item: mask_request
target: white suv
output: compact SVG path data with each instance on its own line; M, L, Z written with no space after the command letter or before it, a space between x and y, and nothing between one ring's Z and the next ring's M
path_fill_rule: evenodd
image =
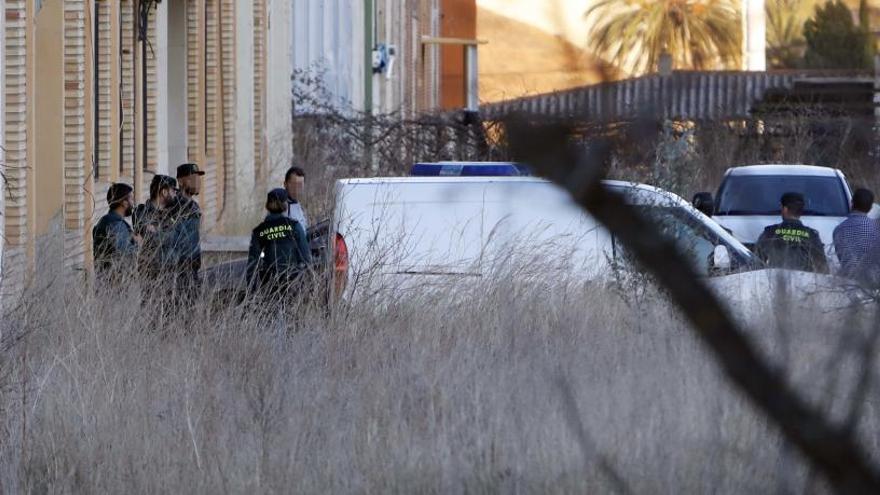
M832 168L803 165L754 165L728 169L714 199L714 219L748 247L752 247L766 226L781 222L780 199L785 192L798 192L804 195L806 202L805 211L801 220L805 225L818 231L828 254L833 256L833 232L836 226L845 219L849 212L852 193L842 172Z

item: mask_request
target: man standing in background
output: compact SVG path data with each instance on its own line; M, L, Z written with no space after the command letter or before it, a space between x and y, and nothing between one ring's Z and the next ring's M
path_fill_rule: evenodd
M297 222L305 229L309 227L307 218L300 202L303 194L305 174L302 168L294 166L289 169L285 176L284 187L287 192L287 209L285 214L288 218Z
M862 188L855 191L852 197L851 212L847 218L834 229L833 236L835 250L841 264L840 275L857 280L870 286L877 286L880 282L880 224L874 219L867 217L874 204L874 196L872 192Z
M171 270L173 265L178 264L178 240L176 234L175 220L172 214L174 206L177 202L177 183L174 178L164 175L155 175L150 184L148 201L136 207L133 213L132 221L135 234L143 238L143 244L139 259L139 270L143 279L150 283L154 283L161 276Z
M193 284L193 288L198 288L199 272L201 265L200 230L201 222L201 208L194 198L200 193L201 185L201 177L206 173L200 170L197 164L187 163L177 167L177 179L180 188L180 192L176 214L179 224L181 243L180 275L182 284Z
M96 274L99 279L108 280L112 283L122 282L113 276L122 277L134 272L127 269L134 264L140 238L132 233L132 228L125 222L124 218L131 216L134 208L133 188L127 184L115 183L110 186L107 195L107 200L109 207L108 213L102 217L93 229L93 251Z

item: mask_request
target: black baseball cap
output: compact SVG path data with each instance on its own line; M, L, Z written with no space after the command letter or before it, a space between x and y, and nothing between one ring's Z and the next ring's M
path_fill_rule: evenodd
M798 205L803 206L805 203L805 199L803 194L795 192L787 192L782 195L780 202L782 206L787 207L797 206Z
M197 164L193 163L186 163L177 167L177 179L193 175L205 175L205 172L200 170Z
M123 183L114 183L109 188L107 194L107 199L108 205L113 206L126 199L126 197L134 190L130 185Z

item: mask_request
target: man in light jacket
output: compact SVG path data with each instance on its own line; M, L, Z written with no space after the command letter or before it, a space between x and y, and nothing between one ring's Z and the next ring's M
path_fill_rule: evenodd
M197 164L187 163L177 167L177 178L180 188L175 214L181 234L181 242L180 277L178 281L183 284L181 288L185 290L197 288L199 284L199 273L201 266L200 230L202 217L201 210L196 198L200 193L202 176L206 173L200 170Z
M300 202L303 194L305 175L303 168L293 166L289 169L285 175L284 188L287 193L287 209L285 214L288 218L297 222L305 229L307 230L309 226L307 218Z

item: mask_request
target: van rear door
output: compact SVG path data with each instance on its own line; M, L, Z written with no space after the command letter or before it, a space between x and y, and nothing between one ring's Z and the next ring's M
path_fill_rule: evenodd
M392 217L399 218L404 240L400 246L403 255L397 264L397 274L481 276L482 253L480 244L484 236L483 211L486 183L477 182L458 183L417 183L401 188L399 200L391 203Z
M391 276L479 276L481 272L481 249L483 234L483 200L485 184L480 181L457 181L451 184L450 179L391 179L342 180L337 188L337 210L335 214L337 230L345 239L354 273L348 277L368 274L387 278Z
M494 183L487 189L484 213L485 244L483 256L484 271L500 269L509 266L521 271L526 267L531 267L536 274L583 275L590 277L607 273L609 266L609 261L613 259L613 245L610 234L575 203L564 189L546 181L533 179L511 179Z

